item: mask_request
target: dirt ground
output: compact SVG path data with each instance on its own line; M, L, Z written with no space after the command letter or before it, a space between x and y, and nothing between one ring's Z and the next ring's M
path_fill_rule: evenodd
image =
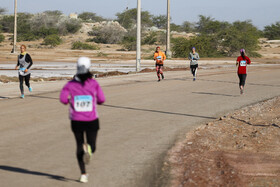
M177 145L170 150L168 160L165 164L165 169L170 168L170 172L171 178L168 186L248 186L280 186L280 96L273 99L259 103L228 114L215 121L205 124L191 133L187 134L185 140L177 143Z

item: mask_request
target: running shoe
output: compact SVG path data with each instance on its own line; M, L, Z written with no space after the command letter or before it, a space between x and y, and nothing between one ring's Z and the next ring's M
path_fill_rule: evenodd
M195 79L197 78L193 78L193 81L197 80Z
M90 162L90 161L92 154L92 150L90 146L91 145L85 144L83 146L84 151L83 160L85 164L89 164Z
M158 79L158 82L160 82L160 79Z
M164 75L162 73L161 75L162 79L164 79Z
M240 94L243 94L244 93L243 89L240 89Z
M87 183L88 181L88 174L82 174L79 181L82 183Z
M29 87L29 92L32 92L32 87Z
M23 95L22 93L21 98L24 99L24 94Z

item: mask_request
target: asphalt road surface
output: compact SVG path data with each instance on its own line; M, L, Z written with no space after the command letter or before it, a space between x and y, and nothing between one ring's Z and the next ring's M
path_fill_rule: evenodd
M82 186L106 187L117 186L152 186L161 173L161 164L167 150L181 137L186 133L196 128L204 122L214 120L232 110L280 95L280 66L276 65L250 67L245 87L245 95L239 95L238 80L235 68L231 67L219 69L199 70L197 81L193 82L189 71L165 72L165 80L158 82L155 73L148 73L116 77L103 78L98 80L104 91L107 99L105 105L98 107L101 128L98 135L96 152L91 163L87 168L89 175L89 183ZM34 92L26 94L26 99L19 99L18 83L0 85L0 145L0 187L29 186L79 186L78 180L80 173L75 154L75 144L74 137L71 131L68 116L68 107L58 102L59 92L65 81L58 82L32 83Z

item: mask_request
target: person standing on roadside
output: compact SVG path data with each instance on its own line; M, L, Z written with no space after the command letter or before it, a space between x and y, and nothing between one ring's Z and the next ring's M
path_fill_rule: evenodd
M32 91L32 87L31 87L29 82L30 80L31 73L29 70L33 64L32 58L31 57L26 51L26 47L25 45L21 45L20 48L21 52L19 56L18 57L18 61L16 66L15 69L18 70L19 74L19 79L21 95L21 98L24 98L24 92L23 81L25 81L25 83L31 93Z
M85 57L80 57L77 62L77 72L73 79L66 84L61 91L60 96L60 102L66 105L68 104L70 105L69 110L70 113L71 127L75 137L77 148L76 154L81 173L80 182L84 183L88 182L88 175L86 172L85 164L89 164L90 159L96 148L97 133L99 129L99 121L97 111L97 104L101 104L105 102L105 97L103 92L97 81L93 79L93 75L90 71L91 62L89 58ZM87 144L84 143L84 135L86 135L86 140Z
M245 83L247 75L247 64L251 64L251 61L249 57L245 56L245 49L241 49L240 51L240 55L242 55L238 57L236 62L236 66L238 66L238 70L237 73L239 78L239 82L240 94L243 94L244 90Z
M198 60L200 59L199 55L196 51L196 48L194 47L192 47L192 52L190 52L188 58L190 61L190 69L193 76L193 81L197 80L196 79L198 66Z
M166 56L161 50L160 52L160 47L158 47L160 46L156 47L156 50L154 54L154 59L156 62L156 69L158 80L159 81L161 80L160 77L161 74L161 78L164 79L163 70L163 65L165 58L166 60Z

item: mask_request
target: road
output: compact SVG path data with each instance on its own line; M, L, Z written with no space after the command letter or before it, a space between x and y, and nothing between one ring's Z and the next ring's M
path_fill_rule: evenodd
M90 165L86 168L90 175L89 183L83 186L109 187L114 186L151 186L161 173L161 165L167 151L174 143L188 132L195 129L204 122L214 120L230 111L280 95L280 64L271 66L254 66L249 69L244 95L239 95L238 82L235 68L231 67L205 70L200 70L198 80L193 82L189 72L178 71L174 72L165 72L165 81L157 82L155 73L147 73L97 79L105 92L107 100L105 105L98 107L101 128L98 135L97 150ZM75 144L68 117L68 108L58 102L59 91L65 82L57 82L33 83L34 92L26 95L25 99L19 99L19 89L17 83L0 85L0 115L0 179L2 187L27 186L76 186L80 184L76 181L80 175L75 155Z

